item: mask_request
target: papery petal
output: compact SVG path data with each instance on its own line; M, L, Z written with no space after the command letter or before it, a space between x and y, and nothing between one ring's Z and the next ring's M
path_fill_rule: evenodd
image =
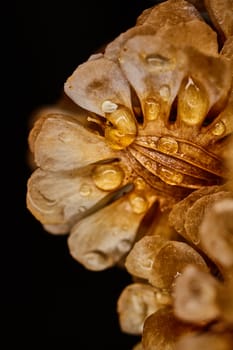
M233 35L233 1L231 0L205 0L205 5L212 21L216 28L219 32L222 35L223 39L227 38L232 35Z
M143 332L142 337L142 344L144 350L171 350L175 349L175 345L179 338L183 335L194 331L194 327L179 320L175 318L171 309L169 308L160 309L145 320Z
M169 241L161 247L154 260L150 276L149 282L154 286L158 288L164 289L169 291L173 286L177 277L181 274L185 267L190 264L194 264L200 267L204 271L209 271L209 270L205 261L199 253L190 246L184 242L173 241Z
M183 269L182 273L176 280L173 293L174 301L174 312L175 316L184 321L195 323L202 325L216 319L220 315L220 310L218 306L217 297L218 291L220 287L220 283L210 274L197 268L195 265L189 265Z
M154 28L158 29L165 26L170 25L176 26L177 24L191 20L197 18L201 19L200 15L196 8L186 1L182 0L168 0L155 6L148 9L144 10L137 20L137 24L152 24Z
M177 93L184 75L184 73L180 66L184 64L185 59L182 51L176 49L156 35L136 36L128 40L123 47L119 59L121 67L130 83L135 90L141 103L144 116L146 113L145 109L146 100L153 97L153 98L161 108L160 114L168 115L168 109L167 105L171 105Z
M74 227L68 240L69 249L72 256L87 268L91 270L102 270L112 266L122 259L131 248L134 242L139 225L146 212L138 213L133 209L127 197L131 198L131 193L129 196L123 197L115 202L82 220Z
M132 37L139 35L147 35L154 34L156 30L155 30L154 26L150 25L144 25L142 26L136 26L129 29L125 32L121 34L115 39L107 45L105 51L104 56L109 59L118 63L118 59L120 54L121 49L125 42Z
M133 275L145 279L149 279L151 272L154 260L158 252L162 246L166 241L166 240L156 235L146 236L141 239L135 243L132 249L127 256L125 263L125 266L128 272Z
M204 187L200 189L195 191L185 198L174 205L169 215L169 221L170 225L174 227L177 232L187 239L190 240L190 238L188 234L185 229L185 225L186 215L188 210L195 202L197 200L203 196L213 193L219 192L220 188L219 186L210 186L208 187Z
M117 304L117 309L119 316L119 320L122 331L130 334L139 335L142 333L144 321L150 315L155 312L158 308L154 290L151 286L141 283L134 283L126 287L120 295Z
M209 333L199 333L192 335L188 335L181 338L178 342L175 348L175 350L195 350L199 349L212 350L232 350L233 340L232 334L229 332L216 333L216 334L212 332L207 332Z
M75 221L81 218L85 215L86 210L94 205L106 195L106 192L99 190L94 184L90 175L79 176L74 173L51 173L38 169L31 175L28 181L27 202L28 208L41 223L45 225L52 225L55 227L50 227L50 232L59 233L63 233L66 227L70 227Z
M116 157L116 153L109 148L105 143L104 138L88 130L78 123L77 120L69 116L54 114L47 116L36 123L34 129L32 130L34 142L34 146L35 160L38 166L45 170L54 171L67 171L84 167L90 164L110 158Z
M104 101L109 101L114 104L118 105L122 105L131 109L131 104L130 89L127 81L116 63L106 58L100 58L98 59L88 61L80 65L76 69L66 82L64 88L65 93L76 103L82 107L99 115L105 116L103 105Z
M199 231L200 233L201 243L203 247L206 251L209 256L220 264L224 267L233 267L233 197L229 195L229 198L226 196L214 198L213 199L206 210L204 215L202 216L202 220Z

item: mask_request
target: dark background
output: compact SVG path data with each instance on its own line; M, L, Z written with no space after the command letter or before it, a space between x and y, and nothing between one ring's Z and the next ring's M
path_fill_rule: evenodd
M18 345L22 342L43 342L49 339L55 341L64 337L74 339L75 349L90 349L94 347L104 349L131 349L139 338L125 334L120 331L116 309L116 302L123 288L131 282L131 278L125 271L114 268L101 272L91 272L86 270L69 255L65 237L59 237L48 234L25 207L26 184L31 172L26 161L30 114L37 108L43 105L54 103L60 97L65 81L78 64L82 63L98 48L134 24L137 16L145 9L153 5L156 1L129 0L119 1L77 1L67 0L62 2L53 0L29 1L15 1L6 3L1 11L2 20L1 45L2 91L1 95L2 109L1 127L2 155L1 169L2 189L2 230L1 256L3 260L1 264L1 319L3 334L7 336L8 342L15 341ZM67 344L66 349L72 348Z

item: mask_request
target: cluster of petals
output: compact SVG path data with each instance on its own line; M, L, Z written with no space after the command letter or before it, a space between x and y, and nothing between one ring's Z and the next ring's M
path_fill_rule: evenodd
M118 301L117 309L122 330L127 333L142 336L142 341L135 346L135 350L195 350L201 348L209 350L231 350L233 345L233 140L233 0L207 0L203 1L167 0L144 11L137 20L135 26L120 35L105 47L103 51L93 55L85 62L79 65L64 85L64 96L56 105L41 109L37 114L29 136L29 145L33 160L33 172L28 181L27 198L27 207L48 233L68 235L68 247L73 258L90 270L102 270L117 264L123 264L132 277L132 283L123 290Z

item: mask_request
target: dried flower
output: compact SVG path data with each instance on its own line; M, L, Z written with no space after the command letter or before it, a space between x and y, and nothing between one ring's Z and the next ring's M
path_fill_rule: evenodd
M233 210L233 158L232 154L233 106L233 1L208 0L202 1L169 0L145 10L138 18L135 26L120 35L107 46L102 53L93 55L76 69L66 82L64 88L68 104L55 106L49 110L42 110L29 135L29 143L36 167L28 182L27 207L49 232L56 234L69 233L68 244L71 255L88 269L101 270L123 262L133 281L122 293L118 301L119 322L123 331L132 334L142 334L142 341L134 349L153 350L192 349L209 344L217 349L218 343L226 350L233 345L232 333L233 321L233 228L232 224Z

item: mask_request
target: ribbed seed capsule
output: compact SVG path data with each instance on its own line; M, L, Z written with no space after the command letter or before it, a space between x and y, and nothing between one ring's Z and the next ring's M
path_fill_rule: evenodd
M95 184L99 189L106 191L110 191L119 188L122 183L124 177L124 173L122 169L119 166L111 164L103 164L98 166L94 169L94 171L92 177Z
M106 113L107 124L105 130L105 139L109 144L111 148L118 150L123 149L133 142L136 136L137 129L135 120L133 115L129 109L122 106L110 113Z
M188 125L192 126L201 124L205 117L208 110L209 101L206 93L203 87L199 86L195 83L190 76L187 81L182 86L178 96L178 115L180 119Z

